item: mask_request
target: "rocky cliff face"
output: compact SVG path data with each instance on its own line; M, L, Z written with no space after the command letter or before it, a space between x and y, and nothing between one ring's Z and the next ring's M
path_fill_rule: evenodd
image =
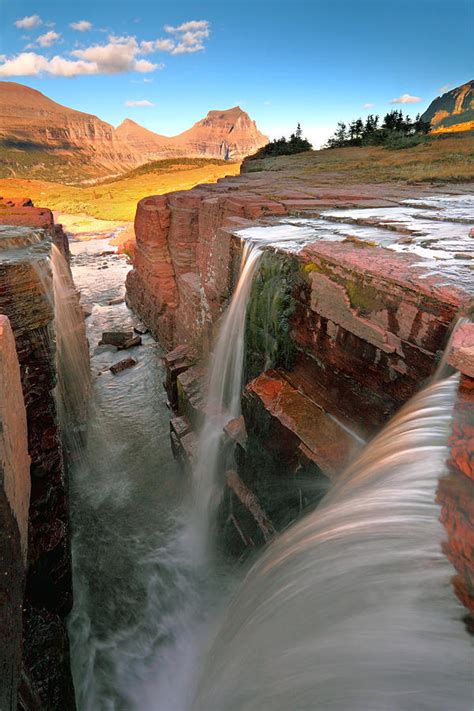
M0 707L6 711L15 711L17 707L17 693L21 668L22 628L22 608L28 546L28 514L30 495L30 459L28 453L26 414L21 386L20 371L13 334L8 318L0 315L0 601L0 634L2 641L0 652Z
M144 199L138 205L135 223L137 241L134 268L127 278L127 299L165 345L176 348L167 357L167 392L177 415L170 424L173 449L182 462L192 462L196 449L195 430L202 418L202 368L196 364L196 351L207 352L216 323L235 286L242 247L242 228L273 229L275 218L288 217L284 230L298 232L300 217L311 217L314 236L301 248L271 253L262 262L249 307L253 316L247 327L246 387L242 397L243 418L228 425L222 438L235 441L239 470L228 475L221 518L224 542L238 555L261 543L295 517L304 505L314 504L366 438L373 436L434 371L460 309L470 304L468 256L462 278L455 274L463 252L452 258L453 275L428 273L413 255L402 251L420 237L420 220L412 233L404 198L422 197L424 191L398 185L355 185L340 187L317 184L291 170L289 174L260 172L222 180L216 185ZM472 609L472 560L459 541L460 522L473 517L466 501L464 476L445 511L451 530L447 549L459 573L458 596ZM269 279L276 285L272 295L279 305L278 328L272 326L271 344L266 332L264 345L260 334L265 331L266 285ZM391 234L400 249L390 250L371 240L371 229L385 245ZM469 241L469 225L458 223L462 243ZM328 211L324 208L366 207L366 210ZM425 226L433 240L436 230L431 220ZM472 353L463 350L464 356L472 365Z
M89 158L93 164L111 171L123 171L124 166L134 166L138 163L136 154L117 136L114 127L93 115L88 114L65 107L49 99L38 91L13 82L0 82L0 137L5 148L11 148L22 151L48 151L62 155L65 162L76 153L85 158Z
M179 157L196 157L238 160L254 152L269 140L258 131L254 121L238 107L223 111L213 111L187 131L174 137L160 136L129 119L125 120L117 129L95 116L65 107L49 99L38 91L14 82L0 82L0 139L3 155L0 167L4 175L24 175L30 177L36 167L41 166L39 177L44 178L49 161L54 160L51 169L57 169L56 180L63 178L61 173L78 178L98 176L109 173L120 173L152 160Z
M454 88L433 100L428 108L422 116L423 121L431 124L433 133L473 130L474 126L474 79L461 86Z
M28 547L25 588L21 589L23 634L21 666L12 677L12 688L20 678L18 708L27 711L41 708L49 711L75 708L73 688L69 662L69 648L65 619L72 606L71 562L66 472L60 436L54 391L57 380L56 372L52 278L49 259L52 241L65 250L65 235L54 223L50 211L23 205L25 201L10 201L14 204L0 206L0 221L7 224L0 230L0 314L8 315L15 341L26 413L28 454L30 458L29 477L31 488L28 519ZM18 520L20 532L25 525ZM23 491L17 478L17 490ZM20 432L18 422L14 430Z

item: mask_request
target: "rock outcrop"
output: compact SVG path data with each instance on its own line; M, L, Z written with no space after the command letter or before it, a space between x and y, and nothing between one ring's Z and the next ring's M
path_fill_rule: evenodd
M460 212L449 226L450 246L462 259L451 255L438 269L435 258L423 265L414 248L442 248L440 233L431 219L422 225L419 214L411 217L405 198L421 198L436 205L436 190L398 185L330 185L290 171L249 173L188 191L146 198L138 204L135 225L137 242L135 264L127 279L127 299L163 344L175 349L166 357L168 397L177 416L170 421L173 452L189 468L196 451L196 431L202 420L203 371L195 353L208 353L216 323L228 302L237 281L244 229L294 234L294 245L265 252L250 298L246 340L245 386L242 399L243 418L227 424L222 441L233 440L238 471L228 473L220 516L223 543L238 556L268 540L269 531L283 528L308 506L314 506L366 439L374 435L435 371L460 311L470 304L472 283L468 253L468 228ZM468 486L462 479L451 503L441 492L449 536L448 552L459 573L457 588L465 604L471 587L472 558L458 541L459 518L473 515L462 496ZM452 354L465 379L472 366L471 346L465 341ZM269 304L277 304L278 313L268 312ZM312 218L302 225L300 217Z
M470 81L443 94L434 99L422 116L423 121L431 124L432 133L454 132L471 130L474 129L474 80Z
M15 340L26 412L28 453L31 463L28 474L31 485L28 521L28 546L25 587L21 591L23 632L21 670L17 670L16 680L20 679L18 698L18 710L42 709L52 711L75 708L74 693L69 661L69 646L65 620L72 606L71 560L66 470L61 442L54 390L57 382L55 351L52 274L50 263L51 246L54 242L64 252L67 243L60 227L55 226L50 211L18 204L8 208L4 205L0 207L0 221L7 224L0 228L0 314L8 316ZM18 434L18 463L22 465L21 436ZM21 415L22 399L18 398L17 417ZM27 497L17 478L17 488ZM22 423L16 422L15 428L19 434ZM20 532L25 522L18 521Z

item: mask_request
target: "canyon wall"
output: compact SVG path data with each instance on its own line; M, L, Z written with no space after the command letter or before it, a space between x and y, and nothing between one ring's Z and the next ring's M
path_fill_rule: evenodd
M414 254L392 250L353 236L350 230L346 238L308 240L304 247L265 253L250 298L246 335L245 387L242 397L242 417L226 426L222 441L234 442L238 472L228 472L220 516L223 545L239 556L264 542L320 499L331 482L369 438L425 383L435 370L460 312L471 304L471 295L456 280L423 268ZM324 208L401 208L406 198L421 198L435 189L390 184L334 186L292 171L249 173L188 191L146 198L138 204L135 222L137 243L134 267L127 277L127 299L163 344L173 350L165 357L168 397L176 415L171 422L172 449L187 469L196 455L196 432L203 418L203 373L199 358L208 352L217 321L227 305L237 279L242 247L241 229L249 227L269 228L284 216L291 230L300 217L318 218ZM452 457L451 469L461 470L456 485L439 487L443 518L449 534L446 549L458 573L456 589L463 604L472 609L472 579L474 568L472 550L460 541L473 526L464 456ZM465 421L470 377L458 364L454 364L464 373L458 409ZM269 330L268 289L278 309ZM413 240L405 226L400 225L400 244ZM463 357L472 365L474 354L467 349Z
M67 241L61 229L55 225L50 211L32 207L27 201L18 200L0 203L0 298L0 314L8 317L15 341L23 398L18 397L19 413L24 400L26 411L27 449L30 460L28 478L31 487L28 518L28 551L26 559L24 589L19 582L14 593L22 598L22 636L21 667L11 676L12 700L19 679L18 709L40 709L52 711L75 709L74 694L69 662L69 645L65 621L72 605L71 559L66 465L64 461L54 391L57 382L55 352L54 306L50 257L53 242L66 254ZM25 443L23 430L19 442L19 456ZM24 529L25 521L18 519L20 532ZM24 456L20 455L17 464L24 463ZM13 566L12 575L20 576ZM16 478L16 486L20 487L20 479ZM22 507L26 505L24 491Z

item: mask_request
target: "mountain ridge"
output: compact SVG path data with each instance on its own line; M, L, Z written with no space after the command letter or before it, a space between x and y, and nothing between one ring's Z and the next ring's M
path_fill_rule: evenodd
M217 158L232 161L239 161L269 141L259 130L255 122L238 106L223 110L213 110L187 130L175 136L168 137L155 133L127 117L117 128L96 116L61 105L37 90L15 82L0 81L0 139L3 155L0 164L0 176L41 174L40 169L46 162L52 171L58 170L60 179L76 171L79 178L98 177L113 173L120 173L153 160L182 157Z

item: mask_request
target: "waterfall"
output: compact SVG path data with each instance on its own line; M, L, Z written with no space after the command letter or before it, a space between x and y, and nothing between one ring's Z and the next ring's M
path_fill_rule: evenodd
M408 402L338 480L322 504L273 542L251 569L226 614L223 623L207 657L193 708L197 711L313 711L447 711L469 711L472 707L472 674L469 641L460 620L460 608L450 589L451 566L440 551L443 532L435 500L436 483L444 471L458 375L431 384Z
M245 343L245 333L246 311L253 279L258 267L263 252L261 247L257 242L244 242L239 278L229 306L223 318L210 364L210 370L205 409L205 421L200 433L196 464L193 472L195 497L192 526L192 539L197 561L202 561L205 556L209 529L213 511L217 505L220 490L218 475L221 470L219 464L222 456L221 443L224 426L231 420L239 416Z
M58 382L56 390L58 409L63 431L69 434L76 432L79 425L84 425L87 414L87 405L90 383L90 374L89 355L85 329L84 317L73 281L69 265L59 249L53 243L51 255L51 264L53 276L54 314L56 342L56 358L58 373Z

